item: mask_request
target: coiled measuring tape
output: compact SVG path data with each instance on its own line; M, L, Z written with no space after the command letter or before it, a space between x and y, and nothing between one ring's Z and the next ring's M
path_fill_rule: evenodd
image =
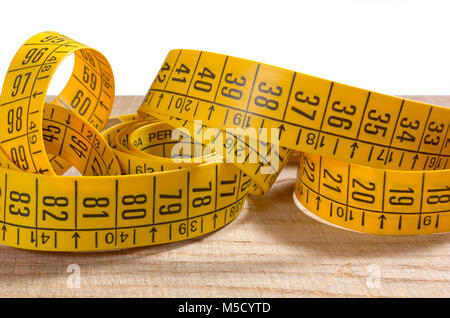
M266 194L294 150L301 154L294 194L295 203L308 209L311 216L338 227L361 232L390 235L404 235L446 232L450 230L450 131L450 109L385 95L250 61L213 53L188 50L174 50L169 53L137 113L110 119L107 130L100 134L107 124L114 99L114 80L111 66L101 53L56 32L43 32L29 39L15 55L6 75L0 100L0 227L0 243L18 248L55 251L80 251L115 249L166 243L187 239L215 231L232 221L239 214L247 194ZM190 161L176 160L170 155L178 143L171 138L174 128L181 127L195 136L213 127L220 148L241 160L231 163L224 160L223 154L209 153ZM53 73L64 58L75 53L74 70L65 88L51 103L45 103L45 95ZM230 135L226 128L250 128L259 130L276 128L276 137L267 142L250 143L251 137ZM83 173L83 177L61 176L72 165ZM187 147L205 150L205 144L195 138ZM275 167L268 158L276 154L279 164ZM195 126L195 120L201 120L201 127Z

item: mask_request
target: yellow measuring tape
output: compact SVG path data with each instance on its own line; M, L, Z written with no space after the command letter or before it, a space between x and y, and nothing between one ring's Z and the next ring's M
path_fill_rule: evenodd
M299 73L225 55L189 50L172 50L168 55L136 114L109 119L114 99L114 79L111 66L101 53L56 32L44 32L31 37L17 52L7 72L0 99L0 163L0 243L19 248L56 251L81 251L126 248L179 241L212 232L231 222L239 213L248 194L266 194L294 150L299 152L299 165L294 194L294 203L309 210L308 214L324 222L353 231L390 235L404 235L446 232L450 230L450 131L450 109L372 92ZM74 70L65 88L51 103L45 103L46 92L53 74L62 60L70 54L75 54ZM82 177L60 176L72 165L82 173ZM244 135L251 128L268 138L254 142L255 136ZM241 134L231 134L229 128L241 129ZM209 130L210 138L198 139ZM176 131L180 140L171 139Z

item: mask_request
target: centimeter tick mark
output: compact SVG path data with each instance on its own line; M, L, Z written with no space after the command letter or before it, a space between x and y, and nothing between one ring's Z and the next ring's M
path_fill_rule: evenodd
M282 119L283 122L285 119L286 114L288 107L289 109L289 103L292 91L293 86L295 81L296 76L296 72L294 72L290 87L287 100L286 103Z
M371 94L371 92L369 91L367 96L363 111L360 122L357 133L355 140L359 140L359 136L363 120L364 120L365 113L368 105Z
M35 247L39 246L38 245L38 213L39 210L38 207L39 198L38 193L38 178L36 178L35 181L35 201L36 199L35 209L35 230L36 238L35 243Z
M421 193L420 203L419 214L419 216L418 227L416 228L420 229L421 227L421 220L422 212L423 202L424 190L425 176L425 172L423 172L422 175Z
M117 231L118 225L118 191L119 183L117 178L115 181L115 244L117 247L117 237L118 229Z

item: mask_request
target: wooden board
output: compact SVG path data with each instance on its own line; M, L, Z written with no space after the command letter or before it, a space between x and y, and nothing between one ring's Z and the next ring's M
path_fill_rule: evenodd
M283 172L267 197L250 197L237 220L218 232L203 237L169 245L96 253L54 253L29 251L0 246L0 296L69 296L125 296L176 297L309 297L398 296L421 297L450 297L450 234L413 237L385 237L355 233L334 228L315 221L299 211L291 200L296 172L295 164L290 164ZM132 96L117 97L113 114L134 113L143 97ZM409 98L450 106L450 96L417 96ZM80 270L80 288L74 288L73 273L66 271L76 264Z

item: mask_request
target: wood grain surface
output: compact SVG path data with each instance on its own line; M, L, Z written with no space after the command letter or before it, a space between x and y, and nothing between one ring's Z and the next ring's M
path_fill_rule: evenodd
M450 234L423 236L383 237L340 230L313 220L298 210L291 199L295 181L296 167L294 162L284 169L270 193L265 197L250 196L239 217L223 229L204 237L167 245L96 253L54 253L29 251L0 246L0 297L35 296L62 297L87 296L128 297L135 296L164 297L341 297L405 296L410 297L450 297ZM135 112L143 96L121 96L116 98L113 114L119 114ZM442 105L450 106L450 96L409 96L409 98ZM80 288L70 283L73 273L67 272L69 264L78 264L80 271Z

